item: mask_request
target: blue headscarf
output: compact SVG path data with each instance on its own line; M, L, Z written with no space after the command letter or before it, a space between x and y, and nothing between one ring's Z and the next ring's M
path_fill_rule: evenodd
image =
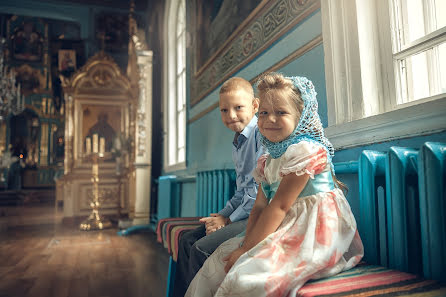
M314 87L313 83L305 77L293 76L295 77L284 77L291 80L296 88L300 91L304 106L299 122L294 131L285 139L279 142L272 142L262 135L261 136L262 144L266 147L272 158L278 158L283 155L289 146L304 140L310 142L317 143L323 146L327 152L328 162L331 164L332 157L334 156L334 149L332 145L325 136L322 124L318 112L318 103L316 97L317 94Z

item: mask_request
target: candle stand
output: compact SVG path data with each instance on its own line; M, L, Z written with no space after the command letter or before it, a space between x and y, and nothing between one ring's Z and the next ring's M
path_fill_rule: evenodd
M99 214L99 208L100 204L99 199L99 163L103 158L105 154L99 153L92 153L88 155L87 154L87 158L92 161L92 176L91 180L93 185L93 199L90 204L92 211L88 218L83 221L80 225L80 230L86 231L95 230L101 230L112 226L111 222L107 219Z

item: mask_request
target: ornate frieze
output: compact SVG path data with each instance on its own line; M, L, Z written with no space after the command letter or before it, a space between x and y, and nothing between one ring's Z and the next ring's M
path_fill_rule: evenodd
M240 32L231 42L226 43L218 52L218 54L211 58L203 68L199 69L192 81L191 92L191 104L194 105L202 99L226 79L251 61L265 49L276 41L281 37L291 28L300 22L307 16L320 8L320 4L319 0L283 0L281 1L271 1L258 11Z

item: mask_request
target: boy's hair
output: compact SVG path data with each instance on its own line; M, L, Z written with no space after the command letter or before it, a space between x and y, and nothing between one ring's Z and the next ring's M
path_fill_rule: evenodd
M293 83L290 79L285 78L282 74L278 73L269 73L262 76L257 83L257 87L259 95L262 99L266 100L271 101L275 98L279 97L285 99L290 103L293 102L292 107L300 114L302 113L304 104L302 99L300 91Z
M243 78L239 77L232 77L223 83L223 85L221 86L219 94L223 94L228 93L239 90L242 90L246 92L251 95L253 99L254 97L254 93L253 88L249 81Z

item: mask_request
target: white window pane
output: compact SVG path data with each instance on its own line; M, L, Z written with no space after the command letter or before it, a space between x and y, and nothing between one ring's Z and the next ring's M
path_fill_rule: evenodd
M175 122L169 122L168 139L168 164L171 165L175 164L176 162L176 131Z
M183 110L178 113L178 129L179 133L178 134L178 162L180 162L184 161L185 145L186 138L185 119L185 110Z
M439 45L426 51L421 52L399 61L398 60L401 80L401 97L398 103L404 103L440 94L446 92L446 42Z
M446 1L444 0L436 0L434 1L435 5L435 24L436 26L432 29L435 30L436 30L446 26Z
M397 2L398 7L397 9L398 13L397 18L398 28L396 28L400 31L396 33L399 34L398 42L399 44L399 49L405 45L410 43L415 40L422 37L428 33L425 30L425 25L423 9L423 0L402 0Z
M178 98L178 110L183 109L185 108L186 104L186 76L185 69L183 69L183 71L180 75L178 79L178 87L181 87L182 89L182 96Z
M180 36L184 30L185 28L185 12L184 1L181 1L179 5L178 16L177 27L177 31L176 29L177 36Z
M185 50L184 43L179 41L181 41L182 40L178 40L179 42L177 45L177 74L179 74L184 70L185 66Z
M180 131L182 132L178 133L178 147L180 147L184 146L185 141L185 137L186 133L185 134L186 129L185 124L185 118L186 112L187 111L183 110L179 112L178 113L178 131Z
M407 99L399 103L403 103L427 97L430 95L429 90L429 79L427 67L427 60L426 51L421 53L417 54L400 61L401 65L400 69L402 70L401 77L403 86L407 86L407 90L402 89L402 93L407 92Z
M183 110L184 109L185 95L185 86L184 75L180 75L178 78L177 83L177 111Z
M446 93L446 43L442 43L444 44L439 45L438 50L439 64L438 62L439 67L438 68L440 72L440 88L439 93Z
M185 148L183 147L181 148L179 148L178 153L178 162L181 163L179 162L184 162L185 160Z
M176 37L169 39L168 48L170 52L168 70L169 84L167 92L168 94L168 103L167 107L168 111L167 119L166 123L167 127L166 146L167 144L167 161L168 165L174 165L185 161L185 133L186 129L185 124L185 101L186 103L185 80L186 57L185 40L186 33L185 26L185 1L181 0L176 3L178 5L172 12L170 18L175 20L169 27L169 32L175 32Z

